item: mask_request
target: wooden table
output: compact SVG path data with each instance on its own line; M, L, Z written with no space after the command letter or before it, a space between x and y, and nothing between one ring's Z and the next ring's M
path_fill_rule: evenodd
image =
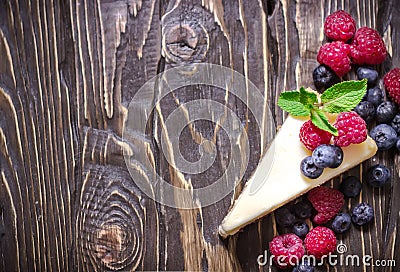
M0 271L83 271L130 270L276 271L276 267L258 266L257 257L263 253L271 239L278 231L272 214L251 225L238 234L225 240L219 237L217 228L244 183L255 168L264 147L260 141L260 134L245 105L221 89L203 85L191 86L175 91L164 99L148 124L148 137L142 141L148 148L148 155L154 159L153 170L177 187L209 185L227 166L230 152L226 134L215 129L215 122L197 121L183 131L179 146L184 157L191 161L199 159L197 136L213 141L216 147L216 163L210 171L200 175L180 174L170 168L160 150L161 120L183 103L201 98L219 101L234 111L245 126L250 136L250 160L242 183L235 191L213 205L187 210L171 208L159 204L141 192L127 170L123 157L128 145L122 137L124 122L130 101L142 85L158 73L182 64L213 63L231 68L242 74L263 92L277 126L283 123L285 115L276 105L279 92L312 85L312 71L317 66L316 53L324 41L323 28L324 17L341 7L353 15L358 25L376 28L383 35L389 54L384 64L378 67L381 75L394 66L400 66L399 52L400 38L400 4L398 0L321 1L317 0L233 0L171 1L167 0L85 1L81 0L49 1L1 0L0 8ZM316 271L399 271L400 260L398 227L400 202L399 155L393 151L378 154L371 160L345 174L360 174L362 169L375 162L384 163L392 169L393 183L381 189L372 189L364 184L361 198L346 202L345 211L362 200L374 205L376 219L370 227L353 229L338 240L347 245L349 254L372 255L374 259L396 259L396 268L323 266ZM340 182L339 177L330 182L335 186Z

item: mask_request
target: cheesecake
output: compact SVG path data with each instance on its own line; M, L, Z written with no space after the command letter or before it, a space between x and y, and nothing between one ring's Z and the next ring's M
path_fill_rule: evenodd
M219 227L219 232L222 237L226 237L237 233L241 228L270 213L276 209L307 192L313 188L322 184L359 164L373 156L377 151L377 146L374 140L369 137L363 142L359 144L354 144L342 148L344 155L342 164L337 168L325 168L321 176L316 179L310 179L304 176L300 169L300 162L312 153L302 145L299 139L299 132L302 125L309 118L303 117L294 117L289 115L266 152L263 156L257 168L251 177L247 182L243 190L224 219Z

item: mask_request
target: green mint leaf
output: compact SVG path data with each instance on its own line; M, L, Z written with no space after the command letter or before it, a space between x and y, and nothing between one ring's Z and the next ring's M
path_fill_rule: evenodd
M336 136L338 135L338 133L337 129L330 124L324 112L319 109L313 108L315 109L311 110L311 120L313 124L319 128L328 132Z
M313 108L313 104L318 102L317 94L312 92L307 91L304 87L301 87L300 90L300 101L306 108L311 109Z
M289 113L294 116L309 116L310 114L310 110L303 105L300 101L300 92L296 91L290 91L286 92L282 92L278 100L278 104L281 108Z
M323 105L322 110L326 112L333 113L338 113L345 112L353 110L356 105L361 101L366 92L367 86L367 81L368 80L364 79L360 81L347 81L336 84L325 91L321 96L321 101Z

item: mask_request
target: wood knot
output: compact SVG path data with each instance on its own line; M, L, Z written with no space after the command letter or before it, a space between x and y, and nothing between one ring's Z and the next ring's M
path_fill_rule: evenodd
M162 30L163 34L162 45L162 55L166 58L167 62L172 63L180 64L197 62L201 62L207 53L209 40L207 32L198 22L170 22L165 25Z

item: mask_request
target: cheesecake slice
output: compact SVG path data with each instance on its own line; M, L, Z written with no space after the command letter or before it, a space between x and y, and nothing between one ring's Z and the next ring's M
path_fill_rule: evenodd
M256 170L246 184L243 190L231 209L220 225L219 232L222 237L235 234L243 227L264 216L315 187L350 169L371 157L376 153L377 149L375 141L369 137L362 144L354 144L342 148L344 153L344 158L342 164L336 169L326 168L321 176L316 179L309 179L302 174L300 168L300 162L307 156L311 155L311 152L304 148L299 139L299 133L301 125L308 119L301 117L297 117L289 116L284 123L267 151L264 155Z

